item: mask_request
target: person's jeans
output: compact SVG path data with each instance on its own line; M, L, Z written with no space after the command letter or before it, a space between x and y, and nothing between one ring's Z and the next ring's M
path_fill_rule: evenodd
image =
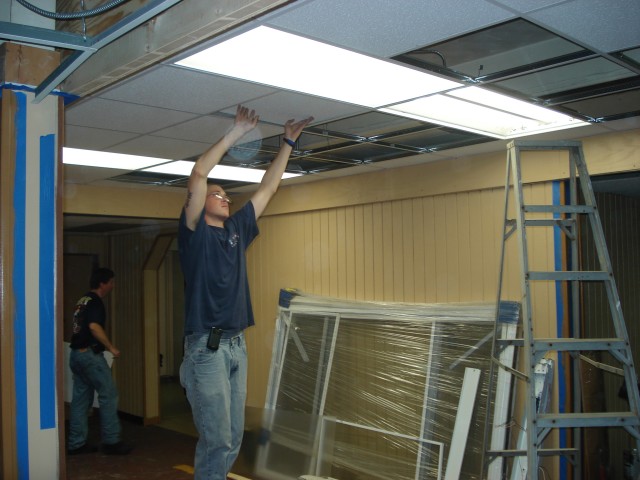
M224 334L217 351L210 350L206 346L208 335L196 334L185 337L185 353L180 369L181 384L185 388L192 411L194 423L199 433L194 462L194 480L225 480L240 451L244 427L244 411L246 398L247 358L244 334L240 333L233 335Z
M101 439L103 444L114 444L120 441L121 427L117 412L118 394L110 369L102 353L94 353L90 348L85 351L72 350L70 356L70 368L73 373L73 395L70 412L69 434L67 448L71 450L81 447L86 443L88 434L88 413L94 399L94 391L98 392L98 397L101 428Z

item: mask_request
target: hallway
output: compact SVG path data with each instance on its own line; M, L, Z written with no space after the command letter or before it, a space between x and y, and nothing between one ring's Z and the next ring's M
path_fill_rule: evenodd
M67 480L94 480L113 479L140 480L145 479L168 480L186 480L193 479L192 473L187 469L193 466L193 456L197 439L193 436L188 435L157 426L144 426L138 423L123 419L122 424L124 441L133 444L134 448L130 455L122 456L108 456L99 452L90 454L67 456ZM89 442L93 445L99 445L99 421L96 414L90 418L90 433Z
M181 387L175 379L166 378L161 381L161 402L162 422L157 425L144 426L136 419L121 418L123 441L132 444L134 448L130 455L123 456L109 456L98 452L90 454L67 456L67 480L103 480L107 479L130 480L188 480L193 479L192 469L197 435L192 419L189 405ZM246 456L242 450L234 468L235 475L230 475L228 479L241 480L246 479L251 468L247 466ZM89 417L89 444L99 445L99 417L95 413Z

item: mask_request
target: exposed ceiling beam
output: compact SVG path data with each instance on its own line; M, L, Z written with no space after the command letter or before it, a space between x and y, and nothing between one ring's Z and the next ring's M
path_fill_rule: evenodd
M129 32L98 51L63 82L63 90L74 95L85 96L92 94L200 43L285 4L291 3L291 0L184 0L147 23Z
M85 37L81 35L67 32L62 32L40 27L31 26L5 22L0 22L0 39L36 45L76 50L95 50L95 47L91 46Z
M56 87L61 83L74 71L78 68L97 51L133 29L148 21L182 0L151 0L151 2L143 7L128 15L118 22L93 38L88 38L87 42L94 48L76 52L69 57L36 88L35 94L35 101L38 102L44 98Z

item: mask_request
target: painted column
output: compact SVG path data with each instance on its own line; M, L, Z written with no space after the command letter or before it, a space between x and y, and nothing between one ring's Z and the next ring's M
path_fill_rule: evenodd
M11 43L0 45L2 70L0 187L0 370L1 386L0 393L2 461L2 478L28 479L57 478L64 472L64 420L61 396L62 374L60 340L62 322L58 319L61 294L58 282L61 216L59 187L61 170L59 159L62 103L59 96L51 95L36 104L34 89L59 63L59 53Z

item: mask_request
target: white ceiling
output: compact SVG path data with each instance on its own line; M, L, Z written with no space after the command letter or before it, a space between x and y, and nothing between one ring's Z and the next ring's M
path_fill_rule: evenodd
M70 105L66 111L65 146L70 147L175 159L193 158L200 154L229 129L237 104L244 104L260 113L259 132L264 139L282 133L282 124L289 118L315 117L313 125L320 128L328 122L367 113L366 108L189 70L174 66L177 57L167 59L140 73ZM387 58L520 17L596 53L605 54L640 46L640 0L473 0L298 0L186 52L182 56L259 25L267 25L376 57ZM483 152L504 150L506 141L489 141L484 143L317 173L286 182L299 182L451 158ZM534 137L541 139L570 139L640 127L640 116ZM113 177L126 172L102 169L65 166L65 182L99 185L115 185ZM314 58L289 58L286 51L273 52L273 69L314 69L327 67L314 63ZM246 190L254 187L240 186L235 190ZM391 84L388 88L402 88Z
M223 134L230 125L231 120L216 114L233 114L238 103L253 108L261 115L260 133L264 138L282 133L281 125L288 119L315 116L314 125L367 112L365 108L241 81L182 69L171 64L176 59L168 59L140 74L69 106L66 118L66 146L71 147L176 159L191 158L200 154ZM616 9L601 0L544 0L533 2L529 0L441 0L419 1L357 0L309 0L294 2L241 28L248 29L260 25L268 25L370 55L386 58L512 19L523 18L596 52L612 52L640 45L640 2L636 0L616 0ZM640 122L636 118L565 131L549 136L566 139L637 127ZM482 151L503 149L505 142L496 141L475 146L412 157L408 163L432 161ZM117 171L91 171L76 167L66 167L66 181L97 184L106 183ZM287 58L287 52L273 52L273 69L323 68L314 64L313 58ZM395 160L352 168L354 172L392 167L406 163ZM347 169L340 169L340 176L352 173ZM335 171L323 175L333 176Z

